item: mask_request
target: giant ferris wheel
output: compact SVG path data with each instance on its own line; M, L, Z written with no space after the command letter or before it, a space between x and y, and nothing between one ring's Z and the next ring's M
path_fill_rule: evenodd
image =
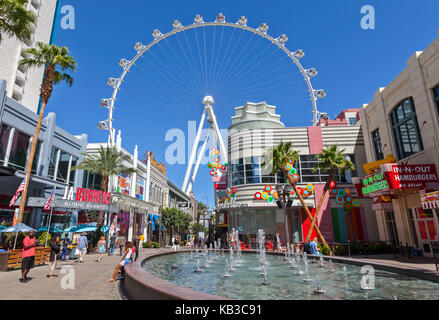
M186 34L192 30L203 29L203 37L196 38L196 44L198 48L201 75L198 80L207 83L208 73L212 74L212 68L227 62L227 54L231 55L235 49L231 39L228 46L222 45L225 28L233 31L232 40L236 30L252 34L247 43L247 47L242 50L243 54L228 60L235 60L234 71L246 61L249 54L245 55L246 50L249 51L249 44L256 39L268 41L269 46L280 49L283 54L296 68L297 73L305 83L309 96L308 102L312 115L312 124L316 126L322 113L318 111L317 100L327 96L323 89L314 89L311 82L311 78L315 77L318 73L315 68L305 68L300 61L306 55L302 49L289 50L286 46L288 39L287 34L282 34L275 38L268 34L269 26L265 23L260 24L258 28L253 28L247 25L247 17L241 16L235 23L227 22L224 14L218 13L215 21L205 22L202 16L197 13L192 24L184 25L178 20L174 20L171 31L164 34L157 29L152 32L153 40L147 45L137 42L134 47L136 54L132 59L120 59L119 65L123 70L118 78L109 77L107 83L113 90L111 97L101 100L100 105L108 110L108 120L98 122L98 128L109 132L109 144L113 145L115 141L115 130L113 124L117 98L125 79L138 63L141 58L146 56L148 52L152 53L153 47L159 47L167 40L182 34L187 45L189 40ZM213 107L216 97L207 94L202 100L204 107L189 158L189 162L184 177L182 189L188 195L192 189L199 168L201 155L206 151L207 139L205 139L198 157L196 156L206 118L209 125L209 133L216 145L218 142L218 150L222 160L227 162L227 152L218 125ZM181 53L176 53L177 49L172 49L177 60L183 53L188 60L181 59L184 67L190 66L184 72L190 74L196 71L194 67L196 61L195 54L187 54L187 49L181 45L182 38L177 38ZM206 35L205 31L209 28L222 28L222 33L213 33L213 43L210 48L212 57L210 61L211 70L208 69L209 60L206 51ZM256 57L252 67L247 69L258 69L261 62ZM213 59L217 51L224 53L222 58ZM222 41L218 45L214 43L216 37ZM200 45L204 43L204 58ZM168 50L162 52L166 58ZM225 79L219 77L218 82ZM169 72L168 79L173 75ZM176 71L183 68L179 66ZM194 171L191 170L195 163ZM154 68L154 64L149 66Z

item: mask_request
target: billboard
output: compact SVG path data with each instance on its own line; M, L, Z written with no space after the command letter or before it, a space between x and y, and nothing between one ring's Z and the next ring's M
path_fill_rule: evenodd
M122 194L128 195L129 197L131 182L131 177L125 174L119 174L118 177L118 182L117 189L116 191Z
M135 195L137 199L143 200L144 199L145 181L144 179L138 176L137 175L136 188Z

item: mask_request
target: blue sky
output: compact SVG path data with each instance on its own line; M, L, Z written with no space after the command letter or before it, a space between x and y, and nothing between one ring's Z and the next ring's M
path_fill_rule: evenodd
M56 88L46 109L50 112L57 112L57 124L73 134L87 133L91 142L107 141L106 132L97 130L96 122L106 119L106 110L99 106L100 99L111 97L112 89L106 83L108 77L118 78L122 71L118 64L120 58L132 59L135 54L133 47L137 41L147 44L152 40L152 30L158 28L164 33L171 30L174 19L179 19L183 25L192 24L195 14L201 14L205 21L213 21L219 12L224 13L227 21L236 21L242 14L248 18L248 25L257 28L263 21L269 25L269 34L275 36L285 33L289 38L286 47L290 50L303 49L307 55L300 61L306 68L315 67L320 74L311 80L315 89L324 88L328 96L318 102L319 111L330 113L331 119L345 107L358 107L370 101L378 88L384 86L400 73L409 57L416 51L421 51L438 36L439 22L439 2L435 0L411 1L407 0L267 1L252 0L194 1L140 1L136 0L86 1L60 0L60 6L71 5L75 8L75 30L63 30L58 23L54 43L68 46L79 66L73 76L75 80L72 89L61 85ZM220 127L226 129L231 123L230 117L234 114L234 108L248 101L262 100L277 106L282 121L288 126L308 126L312 118L310 105L303 80L297 73L297 68L273 46L246 33L240 37L231 30L205 29L170 39L160 47L154 47L149 55L141 59L128 75L116 102L114 127L122 130L123 146L131 152L138 143L140 155L150 148L160 162L165 160L165 151L171 142L164 141L167 130L177 128L187 133L188 121L199 121L202 111L201 98L208 93L216 99L215 109ZM199 200L213 204L213 188L206 166L200 169L194 191ZM360 26L362 5L372 5L375 9L375 30L363 30ZM182 186L185 165L168 165L168 176L175 184Z

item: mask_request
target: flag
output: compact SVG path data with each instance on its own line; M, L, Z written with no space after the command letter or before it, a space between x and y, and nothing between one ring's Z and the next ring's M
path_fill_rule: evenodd
M23 179L22 183L19 186L16 192L10 202L9 207L12 207L20 196L21 192L24 191L25 187L25 180L27 179Z
M46 202L45 206L44 207L45 210L48 210L49 209L51 205L54 200L55 189L55 185L52 190L52 192L50 196Z

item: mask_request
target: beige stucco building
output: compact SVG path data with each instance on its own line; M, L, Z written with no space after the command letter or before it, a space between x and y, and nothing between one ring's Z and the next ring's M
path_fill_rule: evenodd
M390 83L386 87L380 88L376 91L371 102L360 109L360 115L364 138L367 158L369 163L383 158L390 154L396 158L398 164L408 165L417 164L433 164L439 169L439 37L423 51L417 51L408 59L406 68ZM430 241L438 239L439 228L438 219L439 209L429 209L423 210L419 194L422 189L406 189L400 191L391 201L391 206L386 210L377 210L376 213L380 239L384 241L394 241L420 249L426 255L431 255ZM425 190L429 192L438 190Z

